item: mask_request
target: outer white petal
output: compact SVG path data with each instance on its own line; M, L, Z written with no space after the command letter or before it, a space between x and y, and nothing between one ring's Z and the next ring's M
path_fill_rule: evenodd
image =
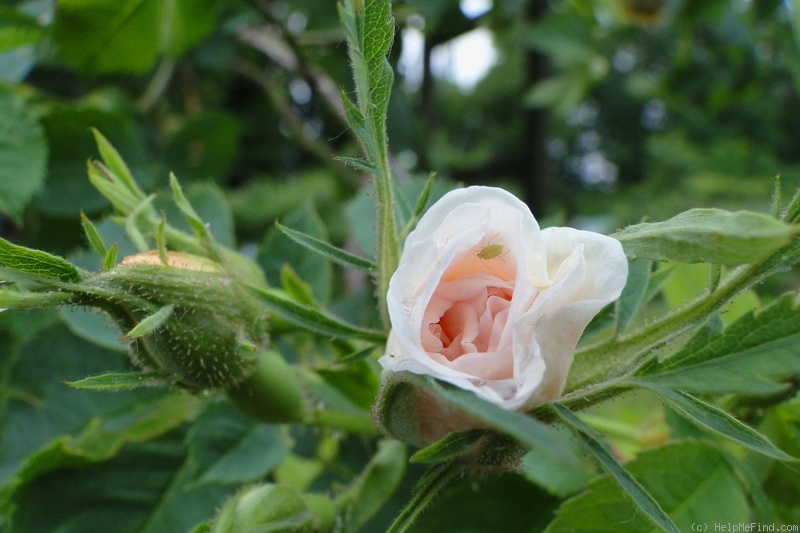
M562 391L573 359L575 347L584 329L596 314L607 304L618 298L627 280L628 264L619 242L612 238L595 233L567 228L549 228L542 231L542 237L547 250L548 274L552 283L551 287L540 294L531 310L529 319L533 325L533 336L540 347L546 368L544 380L525 403L530 406L558 398Z

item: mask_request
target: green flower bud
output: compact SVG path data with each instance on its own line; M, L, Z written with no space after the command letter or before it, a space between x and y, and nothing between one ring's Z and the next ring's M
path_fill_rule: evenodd
M383 384L373 409L376 424L386 434L400 441L420 448L425 447L454 432L480 428L483 426L461 411L448 405L429 392L416 386L409 378L409 374L401 372L390 374Z
M326 530L330 527L323 528L319 517L312 513L301 495L292 488L271 484L266 484L245 489L233 497L224 505L209 529L209 533L233 533L249 531L277 532L309 532Z
M132 356L135 363L144 369L158 371L175 378L179 384L191 389L231 387L245 380L253 371L256 350L267 345L267 317L262 308L221 265L204 258L175 252L166 253L166 265L156 251L126 257L118 267L86 280L82 287L83 296L77 303L98 307L109 313L127 335L122 338L132 340Z

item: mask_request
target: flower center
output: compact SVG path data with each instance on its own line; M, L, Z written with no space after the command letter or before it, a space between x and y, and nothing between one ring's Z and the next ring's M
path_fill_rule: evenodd
M421 336L422 347L432 359L460 371L485 379L509 379L513 374L511 332L507 325L513 297L516 274L516 259L512 250L495 242L483 241L476 246L459 254L444 272L429 301L423 317Z
M486 353L496 351L504 328L513 292L506 288L487 286L484 291L470 299L454 301L437 322L429 325L430 332L441 341L442 348L438 351L451 361L466 353Z

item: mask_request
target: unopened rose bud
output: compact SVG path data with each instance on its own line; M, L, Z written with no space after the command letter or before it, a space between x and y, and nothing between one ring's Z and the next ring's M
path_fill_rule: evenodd
M132 340L133 359L141 367L173 376L179 384L188 388L199 389L233 386L249 376L255 361L255 350L267 344L267 318L262 309L221 266L205 258L168 251L166 265L155 251L127 257L115 268L87 280L84 304L98 307L108 312L126 334L123 338Z
M387 375L373 411L376 422L384 433L396 439L420 448L430 445L450 433L483 427L483 425L475 421L459 410L451 407L427 391L416 386L405 378L409 375L405 373L393 373Z
M268 483L263 485L246 488L228 500L208 529L209 533L230 533L250 531L291 532L303 532L328 531L332 529L334 510L330 500L303 495L288 487Z

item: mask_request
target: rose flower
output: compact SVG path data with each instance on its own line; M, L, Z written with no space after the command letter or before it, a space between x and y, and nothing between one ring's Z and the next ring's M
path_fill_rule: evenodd
M397 271L390 281L387 297L392 330L381 364L389 372L405 371L431 376L470 391L487 400L509 409L527 408L557 398L563 390L577 342L591 319L607 304L618 297L627 279L627 262L620 243L605 235L568 228L540 228L527 206L505 190L488 187L471 187L450 192L429 209L407 238Z

